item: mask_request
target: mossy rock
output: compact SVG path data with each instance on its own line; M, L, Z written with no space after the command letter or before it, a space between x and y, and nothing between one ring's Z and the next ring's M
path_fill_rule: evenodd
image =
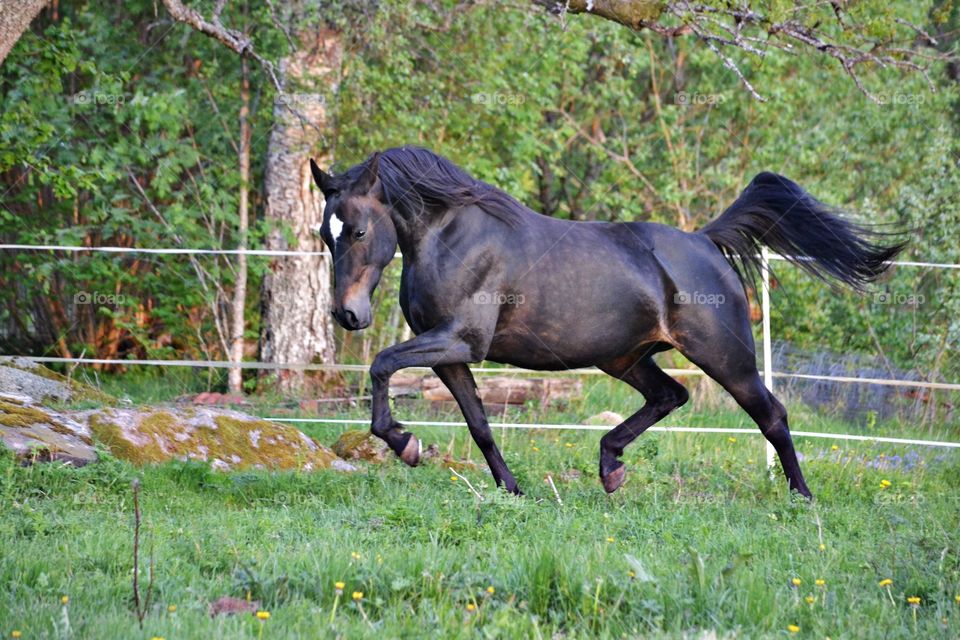
M94 402L105 405L117 405L117 399L75 379L62 375L26 358L14 356L0 356L0 393L21 395L29 397L33 403L43 403L52 400L60 402Z
M238 412L204 407L161 409L108 409L85 412L87 422L95 439L106 447L116 457L138 465L162 462L173 459L189 459L209 462L213 468L220 470L247 469L300 470L307 471L331 468L343 471L355 470L329 449L317 443L295 427L273 422Z
M387 444L367 431L351 430L342 434L332 447L334 453L346 460L362 460L379 463L385 461L389 450Z
M0 441L20 459L26 462L60 461L79 467L98 459L90 432L85 425L73 419L70 415L34 405L30 397L11 394L0 394Z

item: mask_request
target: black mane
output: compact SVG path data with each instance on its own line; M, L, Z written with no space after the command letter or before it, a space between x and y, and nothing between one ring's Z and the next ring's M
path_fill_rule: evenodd
M516 222L525 207L506 193L484 182L477 180L447 159L427 149L413 146L405 146L388 149L379 154L378 174L382 187L384 201L405 217L427 213L439 212L454 208L476 205L489 214L511 225ZM345 187L359 179L370 162L370 158L351 168L341 176Z

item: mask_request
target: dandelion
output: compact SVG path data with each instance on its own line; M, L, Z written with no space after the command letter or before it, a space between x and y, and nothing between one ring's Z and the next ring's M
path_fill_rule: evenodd
M795 587L799 587L802 583L801 579L797 577L796 577L791 580L791 584Z
M747 460L748 465L749 464L753 464L754 462L755 461L751 458Z
M361 558L361 554L357 552L353 551L355 552L351 552L351 557L355 560L360 560Z
M534 446L533 445L532 449L534 452L538 452L541 450L538 447Z
M63 595L60 600L62 605L67 605L69 602L69 596L65 595Z
M457 482L458 480L459 479L455 476L451 476L450 479L451 482Z
M955 596L955 600L959 605L960 603L960 594L959 594Z
M169 604L171 605L168 605L167 610L169 613L175 613L177 609L177 605L173 604Z
M261 610L256 612L256 616L259 620L263 621L268 620L271 616L270 611Z
M891 482L887 479L883 479L880 481L880 485L881 489L885 489L890 487L891 486Z
M921 598L917 596L912 596L907 598L907 601L910 605L915 607L920 605L921 601Z
M566 443L565 442L565 447L570 448L572 448L574 446L573 443L568 443L570 442Z
M17 630L13 630L11 633L11 637L17 639L15 638L20 638L22 635L21 631Z
M343 591L345 587L345 583L341 581L337 581L339 582L335 582L335 588L338 593L338 594L342 594Z
M815 585L819 587L821 587L825 586L825 580L821 578L815 580Z
M837 451L839 450L839 446L837 445L832 445L831 448L832 451Z
M152 635L151 640L165 640L163 637L159 636L153 636Z
M891 578L881 579L878 584L880 588L885 588L892 605L896 604L894 600L892 595L891 586L893 582Z
M805 597L805 600L808 604L812 605L815 603L816 599L813 595L809 595Z
M734 443L736 442L736 438L731 436L732 437L728 437L728 442L730 443Z
M335 585L335 597L330 616L330 622L333 623L339 602L340 596L344 593L345 583L342 581L336 581L334 587Z
M363 592L356 591L352 593L352 599L355 601L360 601L362 600L364 596Z
M799 625L791 624L787 626L787 631L794 634L799 633L800 629Z
M632 570L628 570L627 573L628 577L632 579L636 577L636 573Z
M486 590L486 591L488 594L493 595L495 592L495 588L492 586L488 586Z
M470 613L474 612L476 609L476 605L472 603L468 603L466 606L466 610Z
M824 543L820 543L819 545L819 549L820 551L824 551L826 550L826 546Z

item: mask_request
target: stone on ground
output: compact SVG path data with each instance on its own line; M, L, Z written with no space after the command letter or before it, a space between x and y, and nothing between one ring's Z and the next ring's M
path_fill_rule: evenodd
M94 442L86 425L73 419L70 415L36 405L30 396L7 393L0 393L0 442L18 458L26 462L57 461L79 466L96 461L98 457L95 451Z

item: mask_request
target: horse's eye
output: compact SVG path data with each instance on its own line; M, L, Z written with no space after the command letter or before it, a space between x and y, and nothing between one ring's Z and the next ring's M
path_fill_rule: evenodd
M359 240L360 239L364 238L366 234L366 230L358 230L354 232L354 237Z

